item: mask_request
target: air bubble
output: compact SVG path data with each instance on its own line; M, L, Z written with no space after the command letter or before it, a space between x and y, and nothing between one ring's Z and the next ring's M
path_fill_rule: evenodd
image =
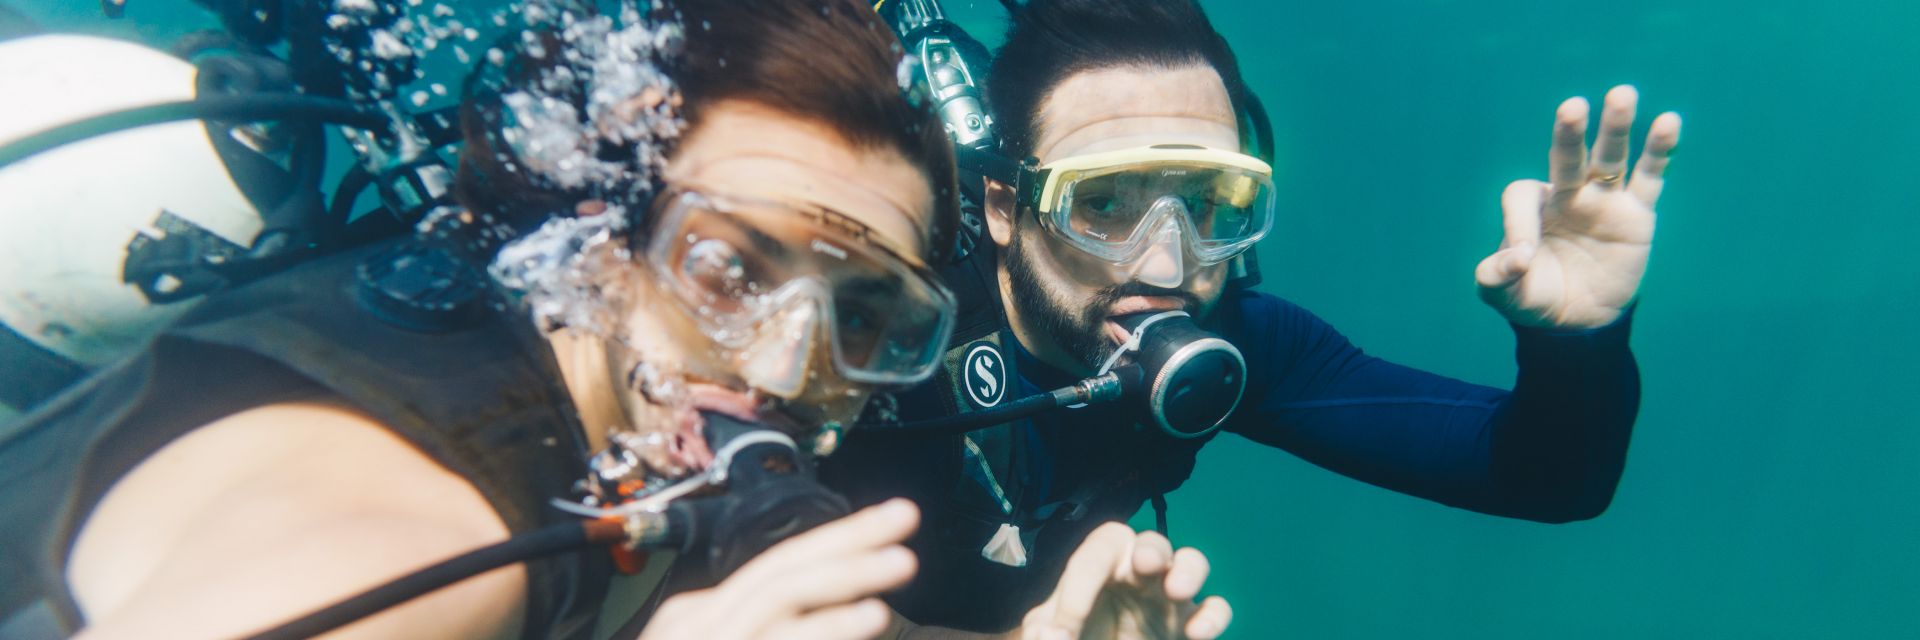
M413 51L404 42L387 30L374 30L371 34L371 54L382 59L390 60L413 56Z
M744 292L744 269L743 260L737 249L731 244L715 238L696 242L688 251L681 268L683 273L692 283L716 295L736 296Z

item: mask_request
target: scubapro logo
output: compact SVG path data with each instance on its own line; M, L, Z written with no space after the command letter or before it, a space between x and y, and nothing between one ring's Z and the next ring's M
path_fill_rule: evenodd
M969 397L980 408L993 407L1003 400L1008 383L1005 364L1001 354L992 344L980 344L969 350L963 363L964 377L963 384Z

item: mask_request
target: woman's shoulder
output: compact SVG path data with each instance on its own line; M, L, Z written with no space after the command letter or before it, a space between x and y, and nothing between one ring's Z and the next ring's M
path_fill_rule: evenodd
M254 407L201 426L161 447L113 485L80 527L66 568L71 589L89 619L114 618L114 613L146 610L156 598L177 601L188 609L211 605L241 587L279 594L260 604L271 612L253 621L266 624L356 592L461 551L507 538L508 528L477 488L366 414L338 403L296 402ZM512 594L485 596L516 604L524 599L522 577L497 584ZM180 631L229 629L220 627L180 627Z

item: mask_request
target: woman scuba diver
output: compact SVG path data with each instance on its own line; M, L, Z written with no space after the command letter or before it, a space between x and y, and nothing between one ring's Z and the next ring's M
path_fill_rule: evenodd
M0 638L206 636L450 637L857 638L921 633L873 599L910 578L916 561L900 544L918 523L913 506L894 502L845 517L846 503L806 479L812 455L829 453L872 391L921 382L936 366L953 321L953 300L929 273L955 237L954 163L937 116L900 94L897 43L862 1L684 0L648 18L628 3L619 20L537 3L522 8L533 28L475 71L463 107L457 207L434 211L415 234L342 250L215 294L168 326L135 357L109 365L0 431L0 589ZM1022 634L1120 632L1127 620L1185 621L1205 560L1117 527L1074 556L1078 588L1041 605Z
M916 382L930 372L952 317L951 301L924 268L951 242L953 162L936 117L901 98L894 79L895 42L861 2L685 0L675 6L684 29L662 21L556 13L546 35L530 32L503 74L507 84L470 83L459 191L465 210L441 212L423 233L330 255L213 296L168 328L138 356L107 367L0 432L0 545L13 551L0 560L0 637L227 637L258 632L460 552L580 517L551 503L558 497L594 513L705 477L728 450L711 425L769 425L757 439L830 450L833 436L812 438L823 424L850 419L873 389ZM757 637L774 628L806 637L868 637L889 624L885 610L867 599L909 577L913 558L895 544L915 526L912 507L894 504L833 523L747 564L733 579L661 603L645 637ZM618 563L655 581L667 563L591 549L503 567L342 627L343 637L600 637L649 600L612 575ZM501 250L494 272L520 290L540 321L492 302L493 286L459 255L486 256L502 229L525 229L554 212L570 213Z

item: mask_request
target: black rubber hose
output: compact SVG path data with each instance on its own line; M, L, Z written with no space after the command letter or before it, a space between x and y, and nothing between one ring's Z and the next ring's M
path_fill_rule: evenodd
M905 423L865 423L857 425L850 433L857 434L883 434L897 436L928 436L955 435L1036 415L1060 407L1059 402L1054 394L1049 392L1031 396L994 408Z
M344 223L352 219L356 202L361 194L374 183L375 176L361 165L356 162L346 173L337 184L333 192L328 217Z
M1253 126L1256 139L1256 151L1262 160L1270 163L1274 162L1275 144L1271 123L1267 111L1258 96L1249 90L1247 94L1247 106L1250 112L1250 119Z
M620 523L608 521L576 521L553 525L511 538L502 542L477 549L418 571L282 625L253 636L254 640L307 638L325 633L438 589L500 567L601 544L609 544L620 541L624 535Z
M962 170L980 174L1009 185L1014 185L1019 176L1020 163L995 152L976 149L962 145L955 145L956 165Z
M277 120L306 120L383 132L390 129L391 123L386 115L363 109L348 101L310 96L274 94L214 97L144 106L108 113L63 125L0 146L0 168L42 152L93 137L140 127L186 120L208 120L242 122Z

